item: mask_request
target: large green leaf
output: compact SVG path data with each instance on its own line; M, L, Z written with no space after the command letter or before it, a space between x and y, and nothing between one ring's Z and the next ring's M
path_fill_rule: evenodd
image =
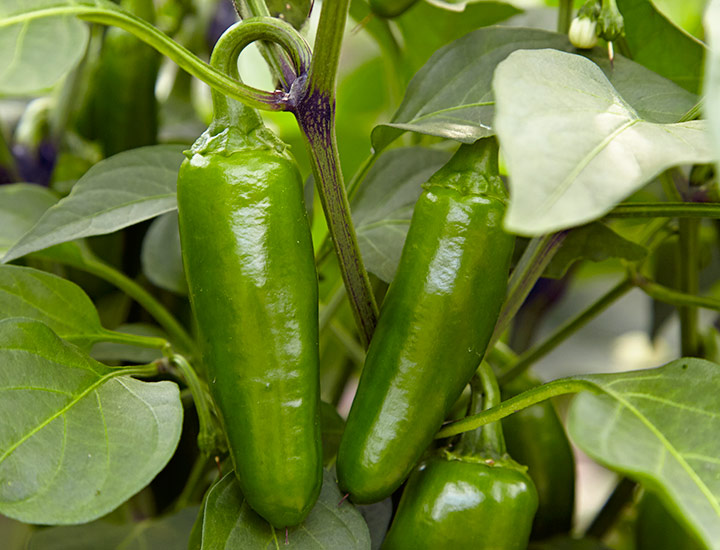
M712 135L718 173L720 173L720 0L711 0L705 15L706 34L709 40L710 48L706 61L705 74L705 104L704 108L709 122L709 127Z
M82 289L73 283L54 275L30 268L6 265L0 265L0 320L15 317L23 317L43 322L61 337L81 347L87 351L93 343L103 340L108 332L102 327L94 305Z
M410 223L415 203L422 192L422 186L451 156L447 152L418 147L393 149L383 154L369 172L352 203L353 215L360 248L367 269L386 282L390 282L394 276Z
M516 51L497 67L493 84L497 105L495 123L510 175L511 201L505 223L509 231L525 235L539 235L589 222L600 217L667 168L681 164L704 163L715 159L704 121L669 124L661 124L647 121L615 90L598 66L583 57L553 50Z
M472 31L482 27L496 24L522 12L516 8L506 3L494 2L484 2L467 5L463 11L452 11L433 6L425 2L417 2L412 8L395 20L404 39L404 66L408 71L410 76L423 66L436 50Z
M370 538L367 526L360 514L349 502L338 505L342 498L331 472L325 470L323 484L318 501L304 522L296 527L290 528L287 534L288 545L284 546L285 533L276 530L252 510L244 499L234 473L230 472L211 488L203 504L199 527L202 550L274 550L279 547L301 550L370 550Z
M128 523L118 525L102 520L85 525L44 529L35 532L28 542L27 550L183 550L187 548L187 543L193 523L198 511L197 507L191 507L169 516L142 520L138 522Z
M88 236L107 234L175 209L176 205L175 193L178 170L183 158L181 145L159 145L134 149L111 157L93 166L74 186L69 196L47 210L34 227L17 242L1 261L6 262L54 245Z
M8 26L0 26L0 51L4 52L0 58L0 95L22 96L46 91L50 88L79 62L85 51L89 35L87 25L72 17L51 17L23 22ZM0 9L0 16L4 10Z
M569 431L575 443L595 460L644 484L659 494L678 517L684 517L687 524L713 550L720 549L720 440L717 436L720 430L720 365L699 359L685 358L659 368L618 374L592 375L580 377L598 386L599 393L583 392L574 399L569 414Z
M18 239L32 227L44 212L58 201L58 197L52 192L46 188L38 185L21 183L0 186L0 256L4 255Z
M177 385L171 382L146 383L123 375L124 370L111 368L93 360L76 347L62 340L43 323L27 319L7 319L0 322L0 493L0 513L28 523L63 524L87 522L108 513L148 484L170 459L178 442L182 426L182 406Z
M494 98L491 84L495 67L514 50L550 48L574 52L565 35L535 29L500 27L488 27L472 32L437 51L412 80L401 105L390 122L376 127L371 135L375 150L381 150L406 130L469 143L493 134ZM638 64L617 55L613 66L604 50L596 49L588 54L602 69L627 102L643 117L654 122L675 122L694 105L697 99L694 95Z
M702 23L703 14L708 3L708 0L683 0L681 3L676 0L651 0L656 9L678 27L695 36L702 39L704 35Z
M617 0L618 6L624 18L627 43L633 60L670 79L689 91L699 92L703 67L704 47L701 42L674 25L654 7L650 0Z

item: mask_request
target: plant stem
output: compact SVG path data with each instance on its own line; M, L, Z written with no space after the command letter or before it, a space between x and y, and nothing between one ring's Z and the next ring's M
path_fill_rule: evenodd
M635 282L638 287L650 297L658 301L679 307L687 307L702 308L716 311L720 311L720 300L710 297L705 297L674 290L654 282L645 280L642 278L637 278Z
M151 24L119 7L108 3L100 6L76 4L51 7L29 11L16 15L4 18L0 22L0 28L40 18L58 16L74 16L89 22L116 26L129 32L175 62L181 68L223 94L255 108L266 110L286 110L285 92L277 93L258 90L231 78L215 69Z
M516 412L556 396L571 393L576 393L583 391L599 392L598 387L591 382L579 379L566 378L547 383L522 393L503 402L499 405L481 413L464 418L446 425L435 435L435 439L446 438L468 431L473 430L485 425L502 419Z
M557 29L559 33L567 34L569 30L572 18L573 4L573 0L559 0L558 12Z
M637 484L633 481L627 478L622 478L588 528L585 533L585 537L595 538L601 540L612 526L615 524L620 514L632 497Z
M698 262L699 252L699 228L700 220L694 220L680 219L679 224L679 239L678 243L680 259L679 266L679 287L682 292L690 296L696 296L699 291ZM679 308L681 339L681 353L683 357L694 357L699 355L700 343L698 330L699 322L697 305L687 304Z
M165 349L170 345L168 341L163 338L132 334L109 330L103 330L101 341L128 345L162 350Z
M643 218L647 217L654 218L662 217L687 218L701 218L720 219L720 204L716 203L661 202L657 203L632 203L619 205L606 215L607 218Z
M554 332L550 337L540 344L521 354L516 361L499 379L502 386L523 372L539 359L544 356L556 347L608 307L623 295L633 288L633 282L631 278L626 278L578 315L565 323Z
M214 421L208 405L207 393L194 370L185 358L178 354L170 353L168 359L171 364L178 368L190 390L198 417L199 423L198 446L203 455L210 456L218 447L218 443L215 436Z
M703 108L704 99L700 98L697 103L678 120L678 122L685 122L694 120L701 116Z
M335 131L335 82L341 43L350 0L337 0L323 3L318 32L306 92L292 108L305 138L312 160L313 172L329 229L339 261L342 275L363 344L368 345L376 324L378 311L368 276L360 254L341 171Z
M109 282L132 298L146 310L167 332L170 339L176 342L184 351L189 352L194 356L198 355L196 344L182 326L168 310L148 292L137 283L119 271L97 259L87 259L83 264L72 264L77 267L100 278Z
M507 298L502 308L494 331L489 344L487 348L492 348L508 327L512 319L520 308L535 284L567 236L567 231L555 233L532 239L523 253L509 281Z

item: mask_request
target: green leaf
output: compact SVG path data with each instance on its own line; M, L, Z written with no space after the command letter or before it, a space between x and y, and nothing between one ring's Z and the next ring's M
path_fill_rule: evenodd
M577 261L584 260L599 262L612 258L619 258L633 262L641 260L648 254L646 248L622 237L605 224L599 222L576 228L570 231L543 274L543 277L562 278L570 267Z
M392 497L388 498L370 505L360 505L356 507L364 519L368 527L371 539L371 550L380 550L386 534L389 528L393 510Z
M656 10L662 14L676 26L682 29L696 37L702 39L704 34L702 24L702 19L708 0L683 0L681 3L676 0L651 0Z
M177 212L170 212L159 217L151 224L144 239L141 254L141 259L143 272L152 283L159 287L181 295L187 295L188 290L183 267L179 234Z
M0 95L9 96L23 96L47 91L78 63L84 54L89 36L88 25L72 17L63 16L38 19L0 27L0 50L3 54L0 58Z
M54 205L58 200L57 196L46 188L38 185L23 183L0 185L0 256L4 255L19 238L31 228L47 209Z
M76 347L62 340L44 324L30 319L7 319L0 322L0 391L3 397L0 403L0 443L0 513L27 523L58 524L80 523L93 520L111 511L148 484L170 459L177 445L182 427L182 406L177 385L171 382L146 383L121 374L127 370L110 368L93 360Z
M27 550L156 550L180 550L186 548L192 526L198 511L198 507L191 507L169 516L142 520L138 522L119 525L101 520L89 524L69 527L56 527L35 531L28 543Z
M345 422L333 405L321 400L320 413L320 418L322 437L323 464L327 465L333 462L337 454L341 437L345 426Z
M643 119L617 92L597 65L583 57L553 50L516 51L498 66L493 83L497 104L495 123L510 176L511 202L504 222L509 231L524 235L539 235L586 223L600 217L667 168L681 164L704 163L714 160L704 121L669 124L653 123Z
M520 10L506 3L492 2L473 3L464 7L464 11L452 11L431 5L425 2L419 2L395 21L404 39L404 64L411 75L424 65L436 50L478 28L496 24L520 13Z
M393 149L383 154L368 173L352 203L354 220L361 252L367 269L386 282L390 282L394 276L411 219L415 203L422 192L422 186L451 156L447 152L418 147Z
M706 12L705 19L706 34L709 40L710 49L707 56L705 69L706 73L704 95L705 104L704 108L713 140L717 170L720 174L720 0L711 0Z
M689 527L699 535L712 550L720 549L720 440L717 436L720 430L720 366L701 359L686 358L674 361L660 368L616 374L592 375L578 377L597 385L602 393L583 392L574 399L569 412L569 431L575 443L586 453L602 464L642 483L660 495L677 517L684 517Z
M494 98L491 84L495 67L512 52L519 49L552 48L565 51L575 51L564 35L536 29L500 27L489 27L472 32L437 51L412 80L401 105L390 122L376 127L372 134L373 147L380 151L404 132L409 131L470 143L493 134ZM654 122L675 122L693 106L697 99L694 95L636 63L619 56L611 67L605 50L597 49L588 54L603 70L619 91L640 115Z
M107 332L101 325L96 309L90 299L80 287L69 281L48 273L30 268L6 265L0 265L0 320L16 317L23 317L43 322L61 337L88 351L93 343L103 340Z
M701 42L674 25L654 7L650 0L617 0L618 7L624 18L627 44L634 61L669 79L692 92L698 92L700 87L705 49Z
M50 246L88 236L107 234L175 209L176 205L175 193L178 170L183 158L181 145L159 145L134 149L111 157L93 166L74 186L70 195L49 209L29 232L1 259L6 262Z
M262 518L254 512L244 500L234 472L227 473L207 494L201 510L202 518L198 520L203 550L236 550L274 550L278 547L301 550L370 550L370 539L367 526L360 514L353 505L346 501L339 506L342 496L337 487L333 473L325 470L321 492L318 501L304 522L298 526L290 528L287 535L289 544L285 545L285 533L274 529Z

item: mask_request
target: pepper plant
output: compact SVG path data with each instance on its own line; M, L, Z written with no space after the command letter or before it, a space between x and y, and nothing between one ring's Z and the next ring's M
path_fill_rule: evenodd
M610 0L353 0L0 0L0 529L3 548L336 549L473 547L497 550L720 548L720 294L720 187L720 1ZM650 342L677 341L661 358L596 368L580 345L582 332L612 309L630 316L640 299L649 319L642 328ZM591 466L615 474L615 485L604 505L575 504ZM570 369L553 368L563 349L577 350ZM582 308L573 299L589 288L593 298ZM593 349L609 346L598 334Z

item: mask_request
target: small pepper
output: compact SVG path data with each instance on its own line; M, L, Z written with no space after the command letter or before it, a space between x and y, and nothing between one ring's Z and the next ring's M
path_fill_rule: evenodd
M526 550L532 522L538 503L535 487L525 468L513 461L506 452L500 423L496 422L463 435L456 451L441 451L421 463L411 476L404 491L394 520L382 546L383 550L435 550L441 548L484 550ZM479 378L472 379L473 393L469 414L477 413L500 403L500 393L492 370L486 362L479 369ZM480 394L485 391L484 407Z

